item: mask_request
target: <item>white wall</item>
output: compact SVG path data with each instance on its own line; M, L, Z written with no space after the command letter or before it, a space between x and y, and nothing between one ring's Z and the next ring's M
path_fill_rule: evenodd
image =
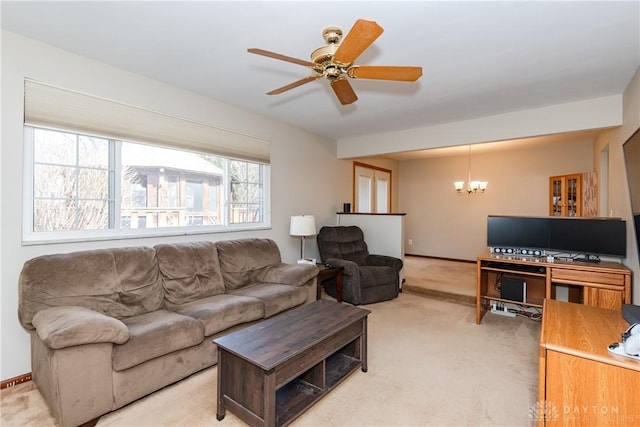
M595 165L599 169L601 163L600 157L603 150L608 150L608 188L609 194L607 212L612 212L614 216L619 216L627 221L627 257L624 262L626 266L632 269L632 279L633 283L632 292L633 303L640 306L640 263L633 222L631 202L622 146L631 135L640 128L640 67L624 92L623 99L624 114L622 126L602 134L598 138L594 147Z
M622 95L611 96L508 113L476 119L386 133L345 138L338 140L338 158L374 156L397 152L420 150L431 148L465 145L486 142L511 140L546 135L612 127L622 125L623 109Z
M285 261L292 262L299 257L299 241L288 235L290 215L314 213L318 226L335 223L335 214L351 196L351 187L343 184L351 181L351 162L336 159L335 142L265 118L261 116L231 107L191 93L7 32L2 32L2 75L0 169L0 203L2 207L0 219L0 292L1 350L0 379L8 379L31 371L29 337L17 320L18 278L21 267L26 260L44 254L97 248L142 245L191 240L218 240L249 237L270 237L278 243ZM83 243L21 246L23 128L23 81L25 77L169 114L194 120L259 137L271 141L271 229L252 233L247 232L225 233L184 237L104 241ZM307 254L318 257L315 239L307 242Z
M548 196L549 176L591 171L593 167L593 140L583 136L579 139L570 139L545 143L519 145L515 143L498 151L480 151L471 157L472 179L488 181L488 190L483 194L456 193L453 181L467 180L468 156L452 156L400 161L400 211L407 213L405 224L405 250L407 254L425 255L457 259L473 260L486 249L486 225L487 215L519 215L548 216ZM407 244L410 238L414 244Z

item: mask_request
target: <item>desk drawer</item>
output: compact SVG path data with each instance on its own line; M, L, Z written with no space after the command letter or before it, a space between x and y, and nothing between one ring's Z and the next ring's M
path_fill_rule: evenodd
M623 274L601 272L585 271L553 267L551 273L551 281L558 280L568 281L578 283L582 282L592 284L600 284L624 286L625 278Z

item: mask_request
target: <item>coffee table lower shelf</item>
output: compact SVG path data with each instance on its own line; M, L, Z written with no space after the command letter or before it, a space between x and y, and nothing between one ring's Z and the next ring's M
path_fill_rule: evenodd
M360 360L340 353L336 353L325 360L326 366L325 387L321 387L303 379L304 375L295 379L281 387L276 393L276 421L277 425L286 425L331 391L336 386L351 373L355 371L361 364Z

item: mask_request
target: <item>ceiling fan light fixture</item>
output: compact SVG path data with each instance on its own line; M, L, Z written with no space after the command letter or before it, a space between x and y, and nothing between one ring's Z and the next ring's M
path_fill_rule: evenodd
M314 74L267 93L269 95L279 94L323 77L330 81L333 90L342 105L350 104L359 99L345 77L353 78L413 82L422 76L422 67L392 66L361 66L353 65L358 56L362 53L382 34L383 30L376 22L362 19L358 19L341 42L343 31L338 27L328 27L323 30L322 35L327 44L312 51L311 56L311 62L256 48L249 48L248 52L308 67Z

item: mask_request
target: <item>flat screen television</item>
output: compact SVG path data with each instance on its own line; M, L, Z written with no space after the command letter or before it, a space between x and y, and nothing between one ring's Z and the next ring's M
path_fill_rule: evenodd
M549 248L584 254L607 255L619 257L626 257L626 221L607 219L575 218L553 218L550 223L550 237Z
M487 246L494 247L512 247L538 249L547 249L549 241L549 224L547 218L505 216L488 216L487 231Z
M618 219L602 218L527 217L521 216L505 216L489 215L487 221L487 246L540 249L555 251L564 251L569 253L599 255L618 257L626 257L626 222Z

